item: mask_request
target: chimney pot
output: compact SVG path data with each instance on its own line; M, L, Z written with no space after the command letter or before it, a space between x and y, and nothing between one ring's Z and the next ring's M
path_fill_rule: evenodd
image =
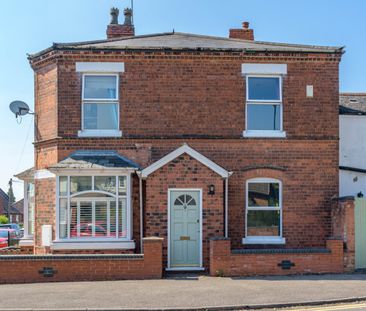
M125 18L124 25L132 25L132 9L128 8L125 8L124 10L124 14Z
M128 8L124 9L124 14L125 18L124 23L123 25L119 24L118 21L119 9L117 8L112 8L110 12L111 16L111 21L109 25L107 27L107 31L106 31L108 40L109 39L114 38L126 37L130 37L135 35L135 32L134 27L132 23L132 16L133 14L132 9Z
M249 22L246 21L242 23L242 28L240 29L230 29L229 32L229 38L239 39L244 40L249 40L254 41L254 33L253 29L250 29L249 26Z
M118 23L119 9L114 7L112 7L110 13L111 17L111 21L110 24L115 24L117 25Z

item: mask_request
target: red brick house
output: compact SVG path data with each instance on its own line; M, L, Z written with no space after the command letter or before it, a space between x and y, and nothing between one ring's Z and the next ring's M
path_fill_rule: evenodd
M8 211L9 197L1 188L0 191L0 215L4 215L8 217L10 223L23 223L23 210L24 206L23 199L19 200L16 202L12 203L10 209L10 214Z
M328 239L332 237L331 198L338 194L338 131L339 65L343 52L342 48L273 43L255 41L253 31L246 22L241 29L230 29L228 38L170 32L159 34L135 36L129 10L125 10L125 21L123 25L118 24L116 10L112 10L112 21L107 30L107 40L72 43L56 43L47 49L28 57L35 74L35 111L37 115L35 151L35 224L34 239L35 253L140 253L142 246L142 237L157 236L164 238L163 247L164 268L175 270L200 270L210 267L210 238L230 237L231 248L247 252L253 251L294 252L307 250L311 253L329 246ZM318 258L311 257L315 265Z

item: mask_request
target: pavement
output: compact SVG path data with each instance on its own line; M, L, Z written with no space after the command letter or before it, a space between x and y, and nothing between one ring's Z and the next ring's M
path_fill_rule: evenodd
M59 283L45 283L6 285L0 285L0 310L110 310L187 309L239 309L265 307L273 307L287 305L296 305L304 303L325 303L335 301L341 301L366 300L366 274L344 274L340 275L321 275L274 277L237 278L218 278L206 276L183 275L173 276L160 280L115 281Z
M352 311L365 311L366 307L366 303L362 302L353 302L355 303L339 304L325 305L314 307L299 307L288 309L282 309L282 311ZM263 311L274 311L274 309L268 309L266 310L260 310Z

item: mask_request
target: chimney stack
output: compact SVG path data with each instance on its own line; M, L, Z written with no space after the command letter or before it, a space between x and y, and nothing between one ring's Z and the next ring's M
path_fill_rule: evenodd
M243 22L242 24L242 28L240 29L230 29L229 35L229 39L230 38L245 40L249 40L254 41L254 33L253 29L249 29L249 22Z
M119 9L117 8L111 8L110 15L111 13L111 21L109 25L107 27L107 31L106 31L108 40L109 39L123 37L128 37L133 36L135 35L135 31L134 27L132 23L132 13L133 15L132 9L128 8L124 9L124 14L125 18L124 23L123 25L119 24L118 21Z

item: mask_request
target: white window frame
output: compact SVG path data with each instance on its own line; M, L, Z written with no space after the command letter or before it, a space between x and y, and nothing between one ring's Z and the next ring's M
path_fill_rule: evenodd
M282 191L282 184L281 180L270 178L253 178L246 181L245 198L246 203L245 204L245 238L241 239L243 244L285 244L285 239L282 234L283 223L282 212L283 214ZM248 218L247 215L250 210L275 211L280 211L280 236L248 236L247 231L247 222ZM260 207L248 207L249 197L248 193L250 183L279 183L279 207L266 207L268 206Z
M121 137L122 133L120 130L120 121L119 86L119 73L91 72L87 72L82 74L82 92L81 101L82 99L81 108L81 129L78 133L78 137ZM85 129L84 124L84 104L102 104L106 103L111 104L117 104L117 125L118 125L117 129L109 130L98 129L92 130L94 129ZM84 94L85 88L85 76L111 76L116 77L116 98L112 99L108 98L102 99L85 98Z
M276 74L248 74L245 76L246 82L246 93L245 116L245 130L243 133L243 137L271 137L276 138L274 137L282 138L286 137L286 132L283 131L283 86L282 88L283 83L283 79L282 75ZM280 107L280 130L252 130L248 129L248 105L252 105L256 104L257 105L270 105L268 104L277 105ZM277 100L254 100L249 98L249 78L279 78L279 85L280 91L279 89L280 98Z
M23 217L24 235L23 239L33 239L34 233L30 235L29 220L29 203L28 188L28 184L31 183L33 184L33 187L35 187L34 179L33 181L29 180L24 180L24 186L23 184L24 190L24 200L23 204L24 208ZM33 229L35 225L35 205L33 208Z
M111 172L107 171L95 173L81 172L67 172L58 174L56 181L56 236L52 246L53 249L109 249L113 248L120 249L133 249L136 245L132 240L133 225L132 218L132 197L131 172ZM110 198L114 198L116 203L116 226L119 230L119 223L118 206L120 198L126 197L126 218L127 232L126 237L118 237L118 229L115 238L108 237L100 237L70 238L70 208L71 198L84 193L100 193L107 194ZM82 191L71 195L71 185L70 180L72 176L92 176L92 190ZM116 193L114 194L106 191L94 190L94 178L99 176L114 176L116 179ZM60 204L60 199L67 199L67 230L68 234L67 238L60 238L59 234L60 218L59 220ZM126 196L122 196L118 194L119 176L126 176ZM60 195L59 191L60 177L63 177L67 175L67 191L67 195ZM97 201L89 197L84 197L80 200L90 200L93 202Z

